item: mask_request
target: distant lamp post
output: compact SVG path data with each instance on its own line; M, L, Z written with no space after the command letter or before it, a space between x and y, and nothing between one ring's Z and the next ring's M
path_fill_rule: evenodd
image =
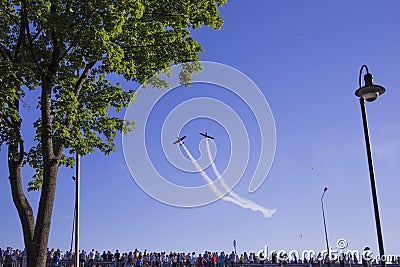
M385 255L384 252L383 240L380 219L378 203L376 187L374 173L372 156L369 133L367 119L365 104L365 101L372 102L385 92L385 88L381 86L373 84L373 79L372 74L370 74L366 65L363 65L360 70L359 77L359 89L357 89L355 93L359 98L361 108L363 124L364 132L367 154L371 187L372 193L373 202L375 218L379 249L380 256ZM363 69L367 70L364 76L365 85L361 87L361 78ZM381 261L382 266L385 267L386 265L384 261Z
M325 194L328 189L329 188L325 187L321 197L322 212L323 218L324 228L326 244L327 250L327 254L329 258L329 247L327 231L325 216L324 209L323 199Z

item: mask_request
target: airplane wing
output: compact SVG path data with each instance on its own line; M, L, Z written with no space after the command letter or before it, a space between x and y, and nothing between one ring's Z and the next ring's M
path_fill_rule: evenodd
M213 139L215 138L211 136L210 136L206 133L200 133L202 132L198 133L206 138Z
M180 139L179 136L177 140L172 143L175 144L182 142L182 140L183 140L187 137L185 136L181 137Z

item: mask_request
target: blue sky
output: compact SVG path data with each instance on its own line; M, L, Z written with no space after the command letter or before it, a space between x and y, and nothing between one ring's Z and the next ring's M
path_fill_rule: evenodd
M199 173L176 173L160 154L160 132L162 120L173 107L186 99L197 97L213 97L227 104L240 115L251 139L249 168L235 188L235 192L264 206L278 210L271 218L264 218L261 214L221 200L198 208L181 208L163 204L144 193L132 178L124 159L121 136L117 140L117 152L107 157L97 152L82 159L81 210L81 247L88 249L152 250L181 251L232 251L232 240L237 240L238 251L258 251L266 245L271 249L306 249L323 250L325 243L320 199L324 186L329 188L325 196L325 205L329 242L332 248L337 248L336 241L340 238L346 238L350 249L362 250L367 245L377 252L377 241L359 103L353 92L357 89L360 66L367 64L375 82L386 87L386 93L375 102L367 104L367 108L386 253L399 254L398 202L395 197L399 188L400 157L399 82L400 37L398 33L400 3L396 1L256 1L232 1L220 10L225 23L221 31L215 31L204 28L193 33L206 51L200 56L202 60L223 63L244 73L261 89L272 111L276 127L276 150L274 162L266 180L256 192L249 194L248 188L259 154L256 149L259 142L250 110L236 97L218 86L197 84L190 88L177 88L166 103L157 108L154 119L149 126L148 148L158 168L171 176L171 181L181 185L201 185L203 181ZM73 170L60 169L49 246L65 250L70 247L74 202ZM0 246L23 247L21 228L11 197L8 181L5 146L0 153L0 208L2 220L0 230ZM186 145L196 158L199 154L200 131L207 131L215 136L217 151L216 164L222 170L228 165L230 150L229 135L222 125L208 119L199 119L182 126L175 134L188 135ZM28 193L34 208L39 198L38 193ZM24 181L28 183L30 172L26 171Z

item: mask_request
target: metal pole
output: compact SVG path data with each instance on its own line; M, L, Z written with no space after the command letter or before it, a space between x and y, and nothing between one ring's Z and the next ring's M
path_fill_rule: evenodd
M234 240L234 266L236 267L237 256L236 247L236 240Z
M74 212L73 223L72 227L73 226L72 230L71 241L70 252L72 253L73 244L74 240L75 226L75 217L76 211L74 207Z
M360 97L360 102L362 114L364 133L367 153L369 170L371 187L372 193L373 203L375 218L376 227L378 240L379 251L381 258L385 255L384 250L382 233L380 219L378 203L376 187L373 164L370 141L366 111L364 98ZM386 265L385 261L380 260L382 267L385 267Z
M75 203L75 260L75 267L79 267L79 216L80 196L80 157L78 153L76 153L76 187L75 198L76 196Z
M325 187L323 193L321 197L322 211L324 227L325 235L326 244L328 257L330 256L329 253L330 249L329 251L329 246L328 239L326 223L324 211L323 197L324 197L326 190L327 192L327 187Z

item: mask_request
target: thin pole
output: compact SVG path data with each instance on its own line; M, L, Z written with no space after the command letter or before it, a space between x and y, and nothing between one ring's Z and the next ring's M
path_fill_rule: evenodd
M80 196L80 157L78 153L76 153L76 187L75 198L76 196L75 203L75 260L75 267L79 267L79 216Z
M236 263L237 259L235 258L237 258L236 245L236 240L234 240L234 248L235 252L234 250L235 253L234 258L235 256L234 261L234 266L236 267Z
M74 206L74 212L73 223L72 227L73 226L72 230L71 241L70 252L72 253L73 244L74 240L75 226L75 215L76 211Z
M375 180L373 164L371 148L370 141L368 126L365 104L364 98L360 97L360 102L362 114L364 133L367 153L369 170L370 179L374 211L375 219L379 250L381 258L382 260L382 256L385 255L384 250L383 240L380 219L378 203L377 193ZM385 261L380 260L382 267L385 267L386 265Z
M330 256L329 253L329 247L327 231L325 216L324 209L323 198L325 194L326 190L327 192L327 188L326 186L321 197L322 211L324 227L325 235L326 244L328 257Z

